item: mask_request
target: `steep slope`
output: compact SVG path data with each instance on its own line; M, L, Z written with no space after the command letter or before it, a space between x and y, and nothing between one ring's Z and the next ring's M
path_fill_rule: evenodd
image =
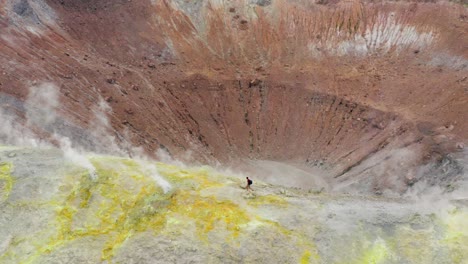
M379 192L386 189L402 192L410 185L442 171L450 173L442 177L447 185L461 175L460 163L467 137L468 11L463 4L448 2L426 3L422 2L310 1L279 0L275 1L136 1L8 0L0 5L0 87L3 118L16 125L23 122L35 137L58 144L52 134L57 133L72 139L73 144L95 151L110 152L114 143L127 152L132 152L131 146L140 146L149 154L161 148L179 159L192 152L191 159L203 163L248 166L244 159L280 162L322 177L332 188ZM52 91L58 102L49 106L40 116L34 115L51 101L36 100L35 91ZM422 171L418 168L421 164L436 164ZM39 117L53 115L53 119L47 121Z

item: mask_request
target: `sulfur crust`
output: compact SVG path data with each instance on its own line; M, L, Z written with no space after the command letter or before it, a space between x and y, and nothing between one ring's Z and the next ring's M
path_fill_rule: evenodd
M8 251L2 257L8 256L20 259L20 263L36 263L42 255L49 254L70 243L86 237L101 237L105 239L101 252L101 260L111 263L116 253L128 239L138 233L151 231L154 235L183 235L171 231L194 225L197 238L203 243L209 244L209 232L221 232L224 236L226 243L236 244L239 237L246 235L245 229L255 222L274 230L281 236L289 237L298 244L297 259L307 260L318 259L315 246L296 233L285 228L273 221L261 218L237 203L227 200L220 200L213 196L204 196L200 193L206 188L223 188L223 179L208 168L186 169L171 165L160 163L156 165L160 174L172 184L172 190L166 193L156 183L143 169L141 163L128 159L95 156L89 159L96 168L97 177L93 179L86 171L80 171L75 174L66 176L57 196L46 203L55 210L53 235L44 239L35 235L27 239L33 239L36 248L32 254L25 258ZM251 203L254 207L264 204L288 205L284 199L270 194ZM2 177L8 174L10 165L1 166Z

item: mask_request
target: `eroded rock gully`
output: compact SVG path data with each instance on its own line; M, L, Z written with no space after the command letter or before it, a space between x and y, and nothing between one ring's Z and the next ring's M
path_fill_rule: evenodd
M290 165L302 170L320 174L331 189L381 192L386 189L401 192L416 181L431 177L437 171L445 171L442 184L448 184L461 174L467 135L468 39L468 12L463 3L441 2L434 3L414 2L319 1L223 1L43 1L11 0L0 3L0 91L3 116L15 116L15 122L27 124L33 133L47 141L55 131L71 138L74 143L93 151L106 151L108 144L101 136L110 134L123 149L129 145L143 147L148 154L162 148L176 158L184 158L189 151L193 162L239 166L247 160L272 161ZM57 88L59 105L53 107L56 117L52 123L30 122L28 113L41 105L26 106L31 91L46 84ZM109 123L96 122L97 116L109 118ZM434 184L441 184L435 179L429 179ZM95 132L103 126L105 131Z

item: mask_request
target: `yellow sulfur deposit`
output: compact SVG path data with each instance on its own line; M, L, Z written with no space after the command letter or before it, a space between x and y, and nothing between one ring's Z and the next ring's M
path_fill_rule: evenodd
M455 210L449 214L446 220L446 235L443 241L449 247L452 263L457 264L468 264L468 213Z
M274 195L263 195L265 196L260 196L248 201L248 204L253 206L270 205L281 207L285 207L289 204L287 202L284 198Z
M364 253L359 261L359 263L363 263L376 264L383 263L388 259L390 255L390 251L385 242L385 241L379 239L373 243L369 248L364 251Z
M89 160L94 168L88 171L73 164L63 164L60 158L50 170L45 166L31 172L16 164L0 163L1 200L11 199L0 207L6 217L0 218L0 248L0 263L49 263L60 257L69 261L83 261L91 263L125 263L129 258L139 263L150 263L156 258L172 263L181 258L181 262L209 263L236 262L243 263L404 263L446 263L467 264L468 238L467 214L462 207L442 216L417 214L412 210L402 213L405 204L355 199L330 199L299 192L292 197L284 196L272 186L256 189L253 196L246 196L247 191L239 187L243 179L222 175L209 167L192 168L160 163L107 156L90 156ZM398 211L392 216L392 211L382 210L383 205L391 205ZM361 205L374 206L374 210L369 210ZM18 169L12 178L13 165ZM398 222L387 221L392 217ZM12 227L11 222L19 223Z
M306 250L303 254L300 260L300 264L306 264L310 263L310 260L312 255L310 251Z
M13 165L10 163L0 163L0 192L1 190L0 202L6 201L8 198L10 194L13 187L14 181L13 176L12 178L11 173L13 169Z
M235 204L228 201L217 201L215 197L201 197L197 195L191 194L188 192L181 191L176 193L168 209L173 214L179 214L194 220L196 225L198 234L202 238L208 232L214 229L217 223L224 223L226 229L232 233L234 237L238 235L241 226L249 222L249 218L246 213Z
M244 208L232 201L220 200L211 195L204 196L200 193L207 188L224 188L223 177L217 174L207 167L188 169L181 169L176 166L161 163L149 164L128 159L112 157L91 157L90 159L96 170L96 177L92 177L88 171L76 170L65 176L59 188L60 192L48 203L55 211L53 235L46 237L32 235L30 238L35 246L34 252L28 256L20 256L13 252L7 252L5 256L19 256L22 263L33 263L43 256L49 254L77 240L88 237L100 237L105 239L101 249L101 260L111 262L116 253L128 239L141 232L151 231L156 236L163 233L167 236L184 235L181 231L191 232L189 227L192 225L199 241L209 245L208 233L216 231L226 239L223 243L233 243L252 220L261 222L284 236L296 236L280 225L247 212ZM252 205L273 204L277 206L286 206L287 202L282 198L272 195L267 195L248 202ZM306 263L311 257L310 250L315 250L311 243L299 237L297 257L303 256L301 262ZM154 165L160 175L170 182L172 189L165 193L150 174L153 173L145 167ZM8 176L12 165L6 164L1 167L0 179L8 181L7 190L11 189L12 180Z

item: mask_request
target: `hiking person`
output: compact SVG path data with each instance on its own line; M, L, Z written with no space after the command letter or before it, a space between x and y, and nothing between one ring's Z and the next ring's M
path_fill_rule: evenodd
M251 186L253 182L250 178L249 180L249 177L246 177L247 182L246 189L246 190L251 191L252 191L251 187L249 186Z

